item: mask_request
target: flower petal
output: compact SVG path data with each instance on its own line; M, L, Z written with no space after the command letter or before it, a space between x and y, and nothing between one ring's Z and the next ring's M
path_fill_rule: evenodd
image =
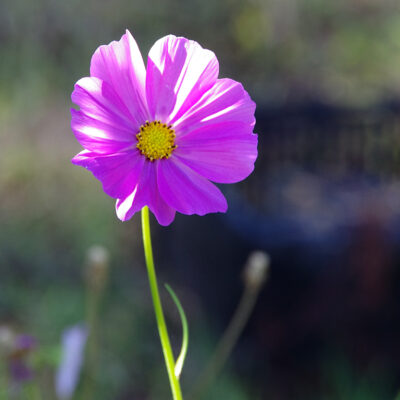
M91 171L96 178L102 182L104 192L114 198L120 198L128 196L138 184L145 160L136 149L109 155L103 155L84 150L72 159L73 164L82 166Z
M134 146L133 145L135 138L132 131L126 127L115 124L112 118L107 122L93 118L85 114L84 112L71 109L71 128L80 144L86 149L98 153L109 153L118 152Z
M146 95L151 119L159 119L168 124L174 115L181 115L200 99L204 92L213 86L217 79L219 70L218 63L214 53L209 50L204 49L196 42L180 37L169 35L157 41L150 50L148 58L146 80Z
M87 116L100 122L112 125L123 132L132 132L132 136L138 132L139 128L129 116L129 112L112 87L108 83L96 78L86 77L79 80L75 85L71 98L74 103L80 107L82 112Z
M146 101L145 92L145 79L146 73L142 57L138 47L134 39L128 29L119 42L114 41L107 45L100 46L93 55L91 62L90 73L92 77L96 77L106 82L112 86L123 102L128 110L131 118L135 121L137 126L141 125L149 118Z
M150 162L143 157L144 163L140 178L133 190L128 196L117 200L116 205L117 216L123 221L130 219L135 213L147 205L154 214L161 225L166 226L170 224L175 219L175 210L166 204L160 195L157 185L156 176L156 170L158 161Z
M204 94L200 100L178 120L174 119L171 123L173 124L177 136L182 136L207 125L230 121L238 121L253 127L255 123L255 104L239 82L229 79L218 79L214 86Z
M226 212L227 208L227 203L225 198L219 189L205 178L200 175L188 167L176 157L157 163L157 182L161 195L168 205L184 214L194 214L203 215L213 212Z
M254 163L257 157L257 135L252 133L252 127L247 124L235 121L203 126L189 134L181 137L177 137L176 143L178 147L173 153L173 157L177 157L188 166L209 180L219 183L233 183L244 179L254 170Z

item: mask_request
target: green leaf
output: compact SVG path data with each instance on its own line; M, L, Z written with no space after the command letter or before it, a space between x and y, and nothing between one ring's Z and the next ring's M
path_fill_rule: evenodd
M189 340L189 332L187 320L182 306L176 294L168 284L165 284L165 286L172 298L178 310L180 317L182 325L182 344L180 353L176 361L175 366L174 373L175 371L175 375L179 380L187 352Z

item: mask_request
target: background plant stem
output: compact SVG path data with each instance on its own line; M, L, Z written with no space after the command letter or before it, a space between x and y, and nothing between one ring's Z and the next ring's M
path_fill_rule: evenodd
M259 289L255 289L249 286L246 286L235 313L223 336L219 342L215 351L204 371L201 375L190 396L190 400L200 400L206 393L213 381L217 376L223 367L232 351L250 316L258 297Z

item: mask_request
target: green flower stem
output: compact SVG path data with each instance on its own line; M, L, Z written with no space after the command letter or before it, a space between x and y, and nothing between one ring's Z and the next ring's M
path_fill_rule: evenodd
M149 210L146 205L142 210L142 230L144 249L149 281L156 319L162 348L166 365L173 398L175 400L183 400L179 381L174 372L175 366L174 358L166 325L160 298L154 264L151 241L149 217Z
M87 340L86 349L86 357L84 371L81 400L91 400L96 397L96 383L98 379L98 375L99 353L100 349L99 344L99 332L101 332L101 302L104 295L105 287L108 277L108 254L104 248L97 246L89 248L87 255L87 263L85 269L87 293L87 314L86 321L89 335Z
M6 354L0 351L0 400L8 400L9 398L9 387L8 376L7 361Z
M95 385L98 368L98 337L99 313L100 293L89 288L87 302L87 316L86 321L89 333L86 348L86 359L85 372L83 381L82 400L93 400L95 393Z

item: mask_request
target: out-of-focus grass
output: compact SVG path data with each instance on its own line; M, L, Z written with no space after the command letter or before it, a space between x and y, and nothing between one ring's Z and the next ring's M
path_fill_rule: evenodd
M58 345L63 329L85 318L85 286L82 278L85 251L93 244L102 244L111 252L111 274L101 311L99 375L96 380L96 399L140 399L150 392L153 398L166 398L168 386L152 312L143 263L138 217L123 225L115 216L114 201L102 193L101 186L87 171L71 165L69 159L80 150L69 127L70 92L75 81L88 73L90 56L97 46L119 38L127 27L135 35L144 54L155 40L168 33L187 36L214 50L220 61L222 74L240 80L259 103L278 103L318 97L337 104L365 105L398 95L400 52L398 41L400 29L400 10L395 2L298 0L294 2L279 0L267 2L226 0L217 2L194 0L186 2L158 0L150 7L147 1L57 1L41 0L33 2L5 0L0 5L0 166L0 323L7 323L38 338L39 346L52 348ZM347 360L328 356L326 400L380 400L389 398L385 387L368 384L375 377L372 372L367 383L355 373ZM217 340L211 321L204 317L190 322L198 334L191 334L191 347L183 376L183 387L190 387ZM232 400L264 398L258 387L251 387L232 369L228 369L210 390L208 400L226 398ZM173 340L179 348L179 330L174 326ZM383 382L390 381L392 377L381 377Z
M367 372L361 375L354 367L344 354L339 351L335 353L330 348L331 354L326 358L327 362L324 369L325 380L324 384L330 394L323 396L323 400L346 400L350 399L359 400L392 399L394 400L393 393L391 393L390 387L393 383L394 377L383 373L379 365L372 365Z
M176 0L165 2L155 0L150 7L145 0L136 1L120 0L112 2L90 0L83 4L77 0L69 1L67 5L60 1L40 0L34 2L5 0L0 4L0 35L1 53L0 74L3 78L0 84L0 97L8 99L21 89L23 97L30 77L37 76L41 82L35 91L40 94L48 88L66 88L88 71L88 61L94 49L99 45L119 38L127 27L132 31L145 55L155 39L170 33L192 38L216 52L221 63L221 74L241 80L259 102L279 104L289 101L299 101L318 98L337 105L347 104L360 106L378 102L383 98L398 97L400 80L397 66L400 62L398 38L400 27L400 10L396 1L390 0L375 1L367 0L358 1L290 0L253 1L223 0L217 2L193 0L183 3Z

